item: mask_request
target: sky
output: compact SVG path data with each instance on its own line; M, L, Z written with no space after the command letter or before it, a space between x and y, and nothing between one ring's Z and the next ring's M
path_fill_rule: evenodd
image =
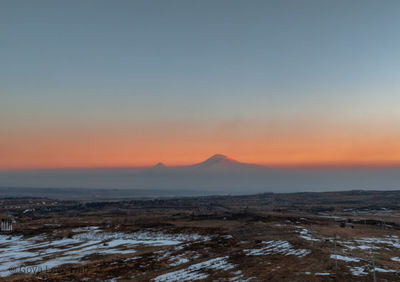
M182 165L201 161L215 153L222 153L244 162L281 166L324 165L346 166L350 165L395 166L400 165L400 110L400 39L398 32L400 25L400 1L378 1L358 0L346 1L314 0L239 1L235 0L169 1L35 0L0 0L0 170L138 166L149 166L161 161L168 165Z

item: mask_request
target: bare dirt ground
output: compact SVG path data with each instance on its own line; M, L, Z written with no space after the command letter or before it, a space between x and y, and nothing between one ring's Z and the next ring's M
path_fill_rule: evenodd
M16 198L0 199L0 213L12 215L16 222L13 231L0 233L0 279L7 281L186 281L194 280L205 281L373 281L374 274L377 281L400 281L400 192L349 191L345 192L278 194L264 194L248 196L221 196L165 199L99 201L95 202L63 201L41 198Z

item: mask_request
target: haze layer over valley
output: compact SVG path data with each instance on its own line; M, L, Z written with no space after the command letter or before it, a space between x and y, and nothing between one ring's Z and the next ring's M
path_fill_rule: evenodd
M400 169L394 168L390 169L368 168L325 168L321 169L301 168L273 168L266 166L244 163L220 154L216 154L200 163L186 166L170 167L160 163L152 167L136 169L92 169L70 170L49 170L0 172L0 187L16 187L57 188L90 188L113 189L127 189L174 191L179 194L179 191L189 191L201 194L244 194L266 192L332 191L337 190L369 189L380 190L396 189L400 186Z

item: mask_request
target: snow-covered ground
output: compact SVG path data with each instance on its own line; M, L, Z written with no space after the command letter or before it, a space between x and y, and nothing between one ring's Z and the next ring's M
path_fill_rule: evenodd
M328 272L319 272L314 274L317 276L328 276L331 274Z
M300 234L300 236L299 237L303 239L308 241L312 241L319 242L320 240L321 239L314 238L311 233L310 231L305 228L301 226L296 226L298 234L299 232Z
M400 262L400 257L395 257L391 258L391 260L396 262Z
M332 259L339 260L347 262L359 262L360 260L361 259L345 256L335 254L331 254L330 258Z
M156 282L162 282L166 281L170 282L177 281L175 282L183 281L187 281L204 279L208 277L207 270L215 270L224 271L232 269L237 266L228 262L228 256L224 257L220 257L212 259L199 263L191 265L189 267L176 271L171 272L161 275L157 276L154 280Z
M400 248L400 240L398 236L394 235L388 235L381 238L366 237L358 239L348 240L343 240L337 239L337 244L339 248L344 247L342 250L345 254L355 250L364 251L369 261L370 251L378 252L380 251L398 251ZM354 264L352 265L347 265L353 276L363 276L373 271L373 269L368 265L361 266L353 265L365 261L365 256L364 259L353 257L347 255L331 254L330 259L341 261ZM311 231L300 225L295 225L295 231L299 234L299 238L312 242L319 242L328 241L333 242L335 238L326 238L324 237L316 238ZM400 268L398 270L375 267L375 272L380 272L393 273L400 272ZM263 249L252 250L256 254L261 254L265 252ZM400 257L391 257L391 261L400 262ZM315 275L328 275L328 273L315 273Z
M400 241L398 237L399 236L387 236L383 238L363 238L354 240L344 241L339 241L337 242L351 250L356 249L364 250L368 250L391 249L400 249Z
M350 267L350 272L353 274L351 275L357 276L361 276L366 275L369 273L365 271L363 266L356 266L354 267Z
M273 240L271 241L264 241L262 242L263 246L261 248L255 249L245 249L244 251L248 256L269 255L275 254L288 255L294 255L298 257L303 257L311 253L311 251L310 250L302 249L295 249L289 242L280 240L278 241Z
M75 263L80 263L84 261L86 256L97 253L102 254L127 254L135 252L135 248L140 245L159 246L177 245L186 242L190 242L202 240L209 240L209 237L195 234L168 234L157 232L146 231L133 233L109 232L103 232L97 227L81 228L71 230L76 233L70 238L56 239L52 240L45 236L41 235L26 238L19 236L0 235L0 277L4 277L10 275L15 272L23 272L36 273L54 268L64 264ZM184 258L180 258L182 263Z

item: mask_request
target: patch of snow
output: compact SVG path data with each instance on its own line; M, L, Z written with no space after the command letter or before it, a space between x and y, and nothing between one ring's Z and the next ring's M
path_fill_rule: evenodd
M86 227L80 227L72 229L71 231L75 233L82 232L96 232L100 231L100 228L97 226L90 226Z
M393 261L400 262L400 257L394 257L390 259Z
M298 257L303 257L311 253L311 251L310 250L302 249L294 249L292 245L289 242L285 241L279 241L271 240L273 241L261 242L265 245L261 248L257 249L247 249L243 250L246 254L248 256L255 256L264 255L279 254L288 256L289 255L294 255Z
M349 249L354 250L354 249L367 250L389 249L400 249L400 241L398 237L396 236L387 236L384 238L363 238L355 240L349 241L339 241L339 243Z
M305 228L301 226L296 226L299 230L296 231L299 233L300 233L300 235L299 237L305 240L310 241L314 241L319 242L320 240L321 239L313 238L311 232Z
M229 281L234 282L246 282L251 280L253 278L251 277L246 279L242 273L242 271L241 270L237 270L237 271L230 273L236 276L229 278Z
M176 266L187 263L190 261L188 258L181 257L177 256L177 258L176 256L173 263L170 263L171 266Z
M377 272L388 273L394 273L398 272L398 270L386 269L381 268L379 267L375 267L375 271Z
M330 257L332 259L339 260L347 262L359 262L360 260L361 259L349 257L335 254L331 254Z
M170 282L177 281L175 282L206 279L209 275L201 271L214 270L219 270L223 271L228 270L237 267L226 260L230 257L226 256L212 259L199 263L188 266L187 268L160 275L153 279L156 282L166 281Z
M395 248L399 249L400 247L400 242L398 238L394 237L391 237L387 238L363 238L358 240L354 240L358 243L364 244L367 246L372 248L377 247L374 245L384 245L391 248Z
M361 276L366 275L369 273L364 271L364 267L359 267L355 266L357 267L350 267L350 272L353 274L351 275L357 276Z

